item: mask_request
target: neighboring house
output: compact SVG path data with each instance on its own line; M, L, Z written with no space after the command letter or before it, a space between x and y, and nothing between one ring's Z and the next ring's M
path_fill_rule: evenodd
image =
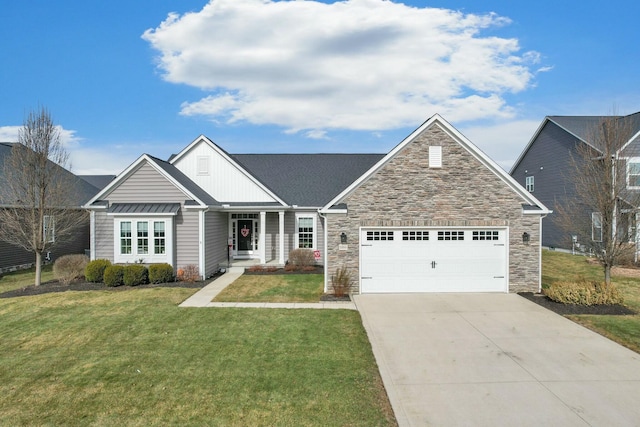
M59 245L54 245L51 251L43 255L46 261L52 261L61 256L69 254L83 254L89 247L89 219L84 223L78 224L77 233L69 240ZM35 259L35 255L19 247L0 241L0 272L12 271L33 266ZM77 201L78 209L100 190L85 181L75 176L70 172L65 170L64 173L73 178L75 185L73 191ZM6 158L10 155L14 143L0 143L0 186L7 180L4 176L4 163ZM0 209L11 207L15 207L15 203L8 200L4 200L0 190ZM48 228L53 229L50 234L55 244L55 219Z
M260 263L285 264L291 249L308 248L316 251L317 261L325 267L325 291L331 288L330 277L338 267L346 266L352 274L356 292L538 291L540 287L540 244L541 218L550 211L441 117L435 114L388 154L229 154L202 135L167 162L144 153L85 205L91 212L91 259L106 258L116 262L168 262L176 268L195 264L203 276L209 276L226 263L228 253L234 259L255 259Z
M595 158L601 151L597 142L591 141L594 127L601 125L603 121L613 117L603 116L547 116L543 121L511 169L510 174L522 185L547 207L554 210L576 197L574 163L581 161L580 156L577 151L579 146L586 145L594 150ZM613 118L626 120L632 127L632 136L618 155L622 163L622 170L626 171L627 181L631 188L640 186L640 157L638 133L640 132L640 112L626 116L614 116ZM558 215L552 213L544 219L542 242L543 246L554 248L573 249L573 235L563 228L558 220ZM575 212L576 218L583 218L587 221L595 220L592 224L593 233L598 234L598 214L586 208L583 212ZM626 218L624 226L635 228L635 218ZM579 241L578 244L588 248L589 242Z

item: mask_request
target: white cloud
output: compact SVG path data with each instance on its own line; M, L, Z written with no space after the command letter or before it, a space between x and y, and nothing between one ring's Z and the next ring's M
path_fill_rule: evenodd
M524 149L543 120L517 120L486 125L478 126L461 127L460 130L464 135L504 169L508 171Z
M67 150L78 145L82 139L76 136L76 131L65 129L62 126L58 125L56 127L60 136L60 142ZM0 126L0 142L17 142L19 137L19 131L23 128L22 124L21 126Z
M531 68L540 61L538 52L522 52L517 40L481 35L482 30L510 24L509 19L492 14L476 15L443 9L412 7L386 0L348 0L327 4L315 1L227 0L211 0L201 11L182 15L172 14L156 28L147 30L142 36L159 52L159 67L166 81L198 87L209 94L201 99L182 103L181 114L189 116L201 115L218 122L279 125L292 132L305 131L312 137L322 130L340 129L377 131L416 125L436 112L456 123L481 119L506 119L515 117L515 109L505 102L504 94L518 92L531 87L534 73Z

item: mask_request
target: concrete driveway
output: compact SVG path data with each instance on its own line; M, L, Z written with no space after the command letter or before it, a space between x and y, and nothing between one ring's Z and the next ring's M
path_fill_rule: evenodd
M400 426L640 426L640 355L621 346L515 294L394 294L390 295L358 295L353 298L363 319L386 388Z

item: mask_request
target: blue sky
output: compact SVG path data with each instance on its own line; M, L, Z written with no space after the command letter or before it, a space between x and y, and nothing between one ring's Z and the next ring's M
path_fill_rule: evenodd
M500 165L508 170L546 115L602 115L616 110L620 115L640 111L639 56L637 21L640 5L630 0L590 1L403 1L366 0L332 1L207 0L99 1L0 0L0 59L0 141L13 141L26 113L40 105L47 107L60 127L76 173L117 174L144 152L165 159L204 133L230 153L295 152L387 152L435 112L443 116Z

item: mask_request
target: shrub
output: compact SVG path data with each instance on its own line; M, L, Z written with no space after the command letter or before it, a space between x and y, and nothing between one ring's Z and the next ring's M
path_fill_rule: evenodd
M148 273L149 283L163 283L172 282L174 279L174 272L173 268L170 264L166 263L160 264L152 264L149 266Z
M198 268L196 265L190 264L178 269L177 276L177 280L179 281L192 283L197 281L200 277Z
M607 285L601 282L584 280L575 282L557 282L552 284L549 288L545 290L545 294L552 300L564 304L574 304L590 306L593 305L608 305L621 304L623 301L623 296L613 284Z
M297 267L290 263L289 263L284 266L284 270L288 272L297 270Z
M351 275L346 266L344 266L337 269L335 274L331 276L331 280L334 293L335 297L341 297L348 293L351 289L353 283Z
M77 279L84 277L85 269L90 259L85 255L76 254L78 255L66 255L59 258L55 261L53 268L54 277L64 284L67 284Z
M315 264L314 250L309 249L295 249L289 252L289 263L296 267L300 267L311 266Z
M106 286L115 287L123 285L124 266L119 265L112 265L107 267L104 271L103 280Z
M278 267L270 266L265 268L266 272L268 272L272 273L277 271L278 269Z
M111 262L106 259L96 259L96 260L89 262L85 268L85 276L86 280L90 282L99 283L103 282L104 272L107 267L111 266Z
M148 283L148 269L144 265L138 264L131 264L124 267L123 280L124 285L129 286L136 286Z

